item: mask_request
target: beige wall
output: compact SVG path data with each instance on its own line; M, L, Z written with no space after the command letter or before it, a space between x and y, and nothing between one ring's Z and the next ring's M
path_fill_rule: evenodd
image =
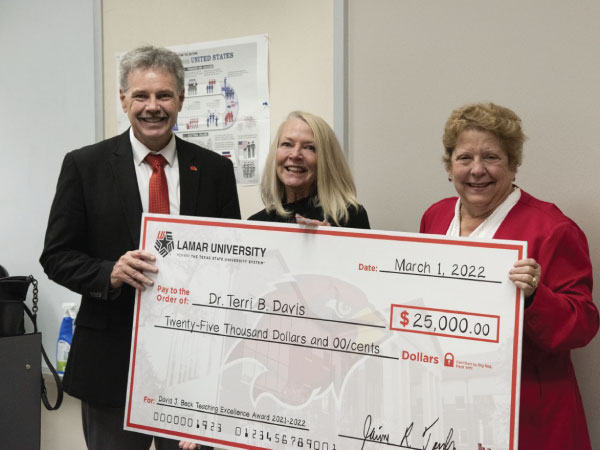
M527 136L523 165L517 175L517 183L533 195L556 204L580 225L588 237L596 281L600 279L600 178L597 173L600 162L599 128L600 120L600 59L597 54L600 41L600 3L594 0L572 2L533 0L526 2L511 0L500 2L472 0L437 0L425 2L388 0L370 1L348 0L348 67L349 149L360 198L367 208L373 227L382 229L418 231L421 214L434 201L455 194L441 165L441 137L444 124L451 110L468 102L491 101L511 107L521 116ZM600 372L600 337L585 348L574 351L573 356L586 410L593 448L600 448L600 390L597 385ZM600 291L597 284L594 293L596 300Z
M105 133L107 137L115 135L117 131L115 110L117 97L115 55L143 44L168 46L232 38L266 33L269 37L269 76L272 134L290 111L297 109L304 109L319 115L329 122L333 123L333 0L304 0L300 2L293 0L232 0L225 2L178 0L166 2L159 0L103 0L105 119ZM243 219L263 208L258 187L239 187L239 192Z

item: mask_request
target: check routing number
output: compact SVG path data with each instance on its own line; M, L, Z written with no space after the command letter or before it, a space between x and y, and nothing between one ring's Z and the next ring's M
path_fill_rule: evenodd
M142 218L141 248L155 254L158 271L153 286L136 295L125 425L125 429L233 449L296 449L323 450L370 449L517 449L521 340L523 305L522 294L507 277L514 262L526 256L526 242L461 239L440 236L326 227L312 228L294 225L148 214Z

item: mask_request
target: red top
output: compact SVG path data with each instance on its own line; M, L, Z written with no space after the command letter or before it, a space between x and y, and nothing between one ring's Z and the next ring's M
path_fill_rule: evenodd
M592 298L592 269L586 237L580 228L553 204L541 201L522 191L520 199L507 216L493 238L528 241L528 257L534 258L541 266L541 279L531 304L525 309L523 327L521 394L519 430L519 449L570 450L591 450L591 446L582 402L570 356L571 349L585 346L595 335L599 327L599 315ZM420 232L432 234L445 234L453 218L457 197L441 200L430 207L422 216Z

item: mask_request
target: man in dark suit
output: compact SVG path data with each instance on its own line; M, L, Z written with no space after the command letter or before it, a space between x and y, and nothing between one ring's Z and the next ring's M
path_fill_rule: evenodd
M89 450L148 450L153 437L123 430L123 422L132 328L135 289L143 290L154 283L148 275L157 272L152 254L138 249L142 211L224 218L241 218L232 163L215 153L179 139L172 132L184 99L183 66L178 56L169 50L152 47L141 47L126 54L120 62L120 96L123 109L128 115L132 127L123 134L71 152L65 156L49 218L44 248L40 261L50 279L82 295L81 303L64 379L65 392L82 400L82 416L85 439ZM178 441L155 438L156 450L178 449ZM148 162L155 159L162 161L158 166Z

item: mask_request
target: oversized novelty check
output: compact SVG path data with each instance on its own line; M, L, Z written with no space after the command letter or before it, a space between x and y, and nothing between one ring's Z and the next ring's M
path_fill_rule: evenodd
M315 450L380 449L517 449L521 334L523 309L522 295L507 276L514 262L526 256L525 242L457 239L439 236L321 227L317 229L294 225L145 214L142 221L141 248L156 254L158 270L154 286L137 295L125 420L127 430L199 442L230 449L306 449Z

